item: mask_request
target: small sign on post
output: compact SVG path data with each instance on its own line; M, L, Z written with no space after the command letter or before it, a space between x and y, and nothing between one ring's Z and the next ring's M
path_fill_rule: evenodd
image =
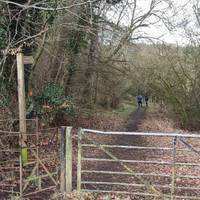
M17 52L17 65L18 83L18 93L19 111L19 123L21 139L20 138L21 152L21 158L24 165L26 163L28 158L27 147L27 142L26 123L26 109L25 94L25 90L24 71L24 66L23 53L19 52L18 54Z

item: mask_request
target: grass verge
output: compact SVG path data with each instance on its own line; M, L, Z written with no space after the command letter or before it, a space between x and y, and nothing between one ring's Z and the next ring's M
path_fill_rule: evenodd
M120 117L125 119L133 112L137 109L136 105L133 105L135 104L128 102L124 102L126 103L121 104L121 106L117 109L113 111L112 110L113 114L114 114Z

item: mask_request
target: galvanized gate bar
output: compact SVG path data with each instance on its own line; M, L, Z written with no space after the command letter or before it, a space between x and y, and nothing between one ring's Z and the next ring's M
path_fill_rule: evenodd
M94 158L84 158L83 156L82 160L85 161L90 161L105 162L116 162L131 163L137 163L148 164L163 165L173 165L173 162L159 161L151 161L135 160L120 160L122 159L116 160L110 159ZM185 163L177 162L176 165L183 166L200 166L200 163Z
M132 175L132 174L128 172L110 171L103 171L87 170L82 170L82 173L90 173L105 174L111 174L115 175L113 174L120 175ZM136 175L143 176L149 176L164 177L171 177L171 174L166 174L162 173L164 174L154 173L136 173ZM176 175L177 178L193 179L200 179L200 176L194 176L180 175Z
M102 144L103 147L110 148L118 148L129 149L133 149L148 150L172 150L173 148L157 147L150 147L152 146L146 147L135 146L121 145L109 145L105 144L105 145ZM92 144L82 144L82 147L98 147L98 145Z
M82 173L92 173L101 174L105 174L120 175L131 175L132 177L132 173L128 172L111 171L104 171L88 170L82 170ZM161 177L159 176L164 177L171 177L171 174L164 174L148 173L136 173L136 175L143 176L154 176L158 177L156 176ZM199 178L200 180L200 177Z
M117 185L124 186L141 187L145 188L146 187L145 184L139 184L119 182L108 182L104 181L106 182L100 181L102 182L98 181L100 182L94 181L82 181L82 184L86 184L99 185ZM180 186L175 187L178 189L191 190L200 190L200 187L192 187ZM166 188L170 189L171 187L170 185L166 185L154 184L155 187L160 188Z
M174 149L170 147L163 147L147 146L142 146L144 147L138 146L122 145L116 145L102 144L103 147L110 148L114 148L129 149L147 150L163 150L170 151ZM82 144L82 147L98 147L98 145L92 144ZM187 151L187 152L191 151L191 147L190 149L188 148L177 148L176 151ZM195 151L199 152L200 155L200 148L195 148Z
M85 134L89 133L93 133L105 135L130 135L135 136L133 135L142 136L150 136L167 137L174 137L191 138L200 138L200 135L194 134L190 134L186 133L182 134L178 133L167 133L155 132L157 133L153 132L112 132L106 131L108 132L95 130L87 129L82 129L84 133Z

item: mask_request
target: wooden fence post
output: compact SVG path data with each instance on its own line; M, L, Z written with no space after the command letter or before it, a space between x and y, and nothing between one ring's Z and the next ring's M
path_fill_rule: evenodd
M60 176L60 187L61 193L64 193L65 191L65 127L61 127L61 140L60 155L60 169L61 167Z
M18 54L17 52L17 65L18 83L18 92L19 110L19 123L20 127L21 143L20 142L21 148L21 153L22 155L21 158L24 165L27 161L27 142L26 125L26 109L25 94L25 90L24 73L24 68L23 53L19 52Z
M77 169L77 191L80 196L81 193L81 157L82 149L81 145L82 135L82 129L80 129L78 133L78 154Z
M72 135L71 133L72 127L66 127L66 132L65 149L65 188L66 186L65 190L68 194L69 193L72 191Z

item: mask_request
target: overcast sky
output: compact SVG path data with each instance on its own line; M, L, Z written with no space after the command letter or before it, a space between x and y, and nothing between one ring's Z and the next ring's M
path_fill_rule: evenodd
M146 36L158 38L158 37L162 36L160 39L168 43L172 43L182 45L187 44L189 41L186 36L183 28L182 28L177 25L184 21L188 21L190 23L187 23L187 28L192 26L192 29L195 29L195 21L193 11L193 4L192 2L196 0L171 0L173 3L172 10L166 9L166 12L164 12L164 16L167 16L169 19L169 21L173 22L176 28L170 29L170 30L161 22L155 24L147 28L144 28L140 29L138 33L135 32L134 34L139 34L146 35ZM151 0L138 0L137 3L137 10L136 17L138 14L138 16L147 12L148 11L150 6ZM122 21L122 25L127 25L130 21L133 5L131 7L127 8L128 9L124 12L125 14ZM119 11L116 12L117 8L116 10L111 10L109 13L108 18L112 21L116 22L118 18L119 14ZM164 3L162 3L155 9L160 10L162 10L166 8L168 8L168 4ZM157 18L153 17L151 17L149 21L157 21ZM175 18L173 15L175 11L176 13ZM134 1L130 0L129 2L131 3Z
M176 26L176 28L171 30L168 30L165 25L161 24L160 25L152 27L147 31L150 34L152 34L156 36L163 35L162 38L165 42L170 43L177 43L181 45L187 44L189 41L185 34L185 32L183 28ZM175 6L177 9L177 15L172 19L175 23L179 24L180 23L183 21L188 21L187 27L190 27L195 28L195 22L193 12L192 6L193 8L192 1L184 0L173 0L173 2Z

